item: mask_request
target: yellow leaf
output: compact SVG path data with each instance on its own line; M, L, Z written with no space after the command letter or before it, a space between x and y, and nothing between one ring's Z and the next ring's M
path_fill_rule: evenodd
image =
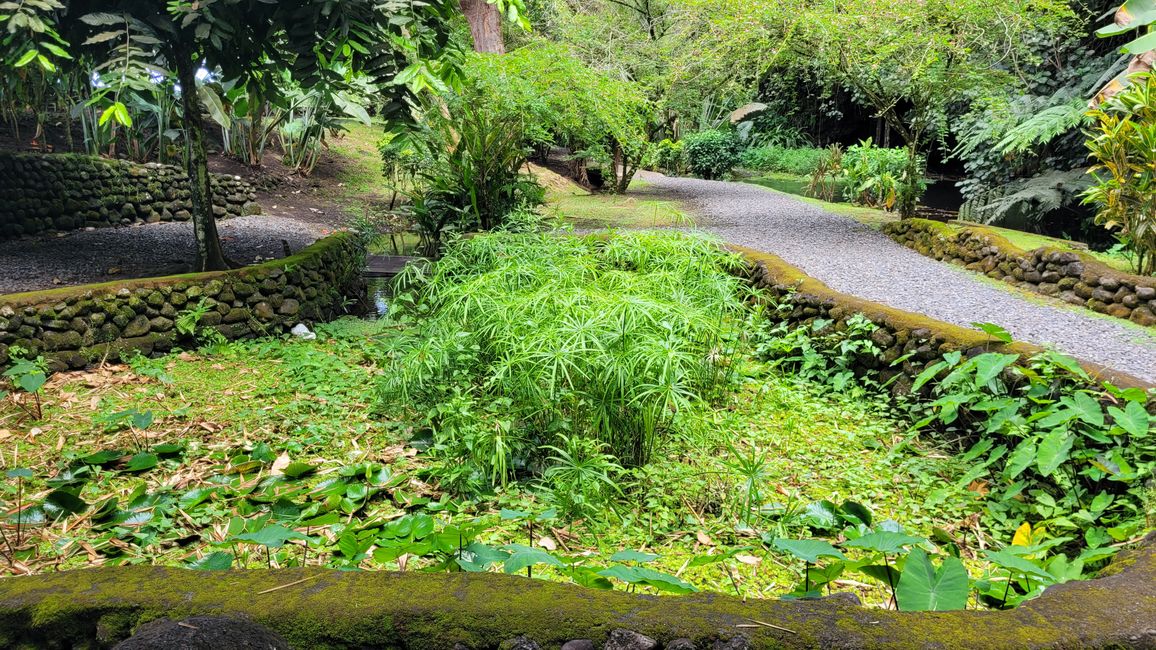
M1031 545L1032 535L1032 529L1030 523L1024 522L1017 530L1013 538L1012 545L1026 547Z

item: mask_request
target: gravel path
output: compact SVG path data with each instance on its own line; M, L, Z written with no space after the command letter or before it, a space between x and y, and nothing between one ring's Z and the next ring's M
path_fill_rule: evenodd
M115 228L105 228L27 239L0 242L0 295L56 287L187 272L195 253L193 231L190 223L171 222ZM236 262L247 264L262 260L283 257L283 239L295 253L323 236L326 226L284 217L258 215L219 221L218 228L227 255Z
M853 220L785 195L755 185L668 177L645 172L642 178L653 186L646 189L674 196L698 216L698 226L736 244L773 253L838 291L967 327L974 322L993 322L1005 327L1017 340L1051 346L1075 357L1102 364L1156 384L1156 333L1042 298L1039 302L1018 295L1010 288L992 286L966 270L927 258L895 242L883 234Z

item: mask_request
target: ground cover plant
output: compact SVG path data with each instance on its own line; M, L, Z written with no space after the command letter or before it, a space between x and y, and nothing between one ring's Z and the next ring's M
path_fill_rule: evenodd
M1087 575L1143 529L1152 436L1139 392L1079 389L1063 359L1028 366L1039 380L1007 382L1011 361L1000 355L946 359L920 380L936 388L932 401L898 405L855 376L855 356L869 350L872 325L858 321L848 332L775 330L744 302L734 258L698 236L648 233L577 238L495 234L459 241L432 271L411 276L390 319L374 322L347 320L318 328L318 338L205 343L199 350L51 378L45 385L19 387L0 412L0 435L14 450L4 458L3 566L15 574L106 564L156 563L205 569L313 565L363 569L503 571L597 587L680 593L708 589L765 597L803 597L851 589L874 605L914 609L1014 605L1048 585ZM1088 401L1116 400L1096 417ZM42 414L29 414L30 393L37 393Z

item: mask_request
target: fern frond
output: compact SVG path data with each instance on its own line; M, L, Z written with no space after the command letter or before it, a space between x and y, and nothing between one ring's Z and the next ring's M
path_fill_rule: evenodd
M1022 153L1035 146L1043 145L1068 132L1085 124L1088 119L1085 113L1087 109L1085 100L1076 97L1066 103L1044 109L1036 113L1023 122L1010 129L1003 138L996 144L995 149L1005 155Z

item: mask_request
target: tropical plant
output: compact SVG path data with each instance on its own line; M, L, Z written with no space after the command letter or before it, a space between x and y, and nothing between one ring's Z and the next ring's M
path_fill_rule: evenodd
M124 89L149 83L153 76L166 77L182 88L181 101L196 248L196 270L220 270L228 267L220 242L213 213L202 114L211 101L197 78L199 65L220 73L222 78L257 83L271 61L290 71L302 86L340 86L345 80L325 73L326 65L339 60L350 73L360 71L375 80L397 80L401 83L380 86L397 108L416 85L407 81L433 78L433 72L451 68L432 61L445 55L445 38L458 4L443 0L415 5L401 0L344 2L339 5L298 2L257 3L235 0L207 3L172 2L160 9L156 4L131 0L119 2L41 1L19 4L32 10L0 15L0 22L10 31L5 47L25 51L12 65L37 61L48 71L57 67L45 52L53 53L46 43L68 55L50 40L56 34L95 61L98 71L117 70L122 74L102 76L111 100L100 119L129 127L133 120L123 99ZM56 54L60 63L68 60Z
M1125 88L1107 99L1089 113L1095 121L1095 127L1089 131L1088 149L1095 164L1090 171L1095 183L1084 193L1085 202L1097 205L1097 222L1111 229L1118 229L1132 248L1136 271L1141 274L1156 274L1156 155L1156 79L1149 73L1136 78Z
M881 207L890 211L898 208L906 196L921 196L926 187L926 182L921 175L913 179L908 178L909 168L909 151L897 148L888 149L875 146L869 139L848 147L842 158L842 171L848 182L844 190L847 200L871 207ZM922 170L921 158L917 169Z
M718 179L727 175L739 161L737 140L731 131L709 130L688 135L683 141L687 164L691 172L708 180Z
M463 412L447 405L465 400L473 414L486 413L489 404L505 400L494 412L511 421L511 438L526 440L526 454L551 446L563 450L562 434L605 443L621 464L644 464L666 437L673 419L688 406L706 399L728 382L733 357L743 344L735 328L744 311L739 297L742 281L728 273L739 262L709 239L679 234L612 235L609 239L505 234L475 237L452 244L431 272L411 271L403 278L401 297L391 311L417 327L399 341L382 384L382 394L389 404L412 405L435 432L468 425L446 421L446 414ZM529 467L530 458L516 454L506 467ZM471 450L458 448L462 458L471 458ZM476 414L465 421L480 422Z
M1062 3L1036 3L1026 6L1017 0L968 0L960 2L896 3L873 0L854 0L836 3L811 4L804 21L808 28L793 31L791 41L797 58L815 61L855 93L858 100L871 108L904 140L906 157L897 175L894 206L903 218L914 216L924 171L921 149L928 141L946 132L949 107L1015 81L1012 74L1020 59L1035 56L1023 35L1060 32L1071 14Z

